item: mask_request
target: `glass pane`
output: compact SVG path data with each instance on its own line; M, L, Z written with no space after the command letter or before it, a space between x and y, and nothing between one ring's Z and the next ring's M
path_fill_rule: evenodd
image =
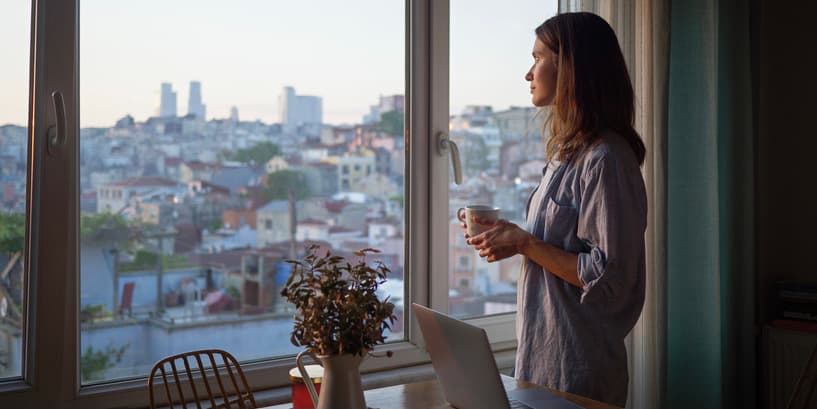
M3 95L0 99L0 199L0 298L0 379L20 377L22 373L23 318L25 313L23 303L23 292L25 276L23 251L25 232L25 221L27 190L27 126L28 110L31 3L24 1L1 1L0 6L0 54L3 61L0 65L0 89Z
M168 355L201 348L223 348L243 361L295 354L301 349L289 343L293 325L291 306L279 294L290 272L286 259L303 257L305 247L314 242L342 256L370 246L383 251L377 257L392 269L380 295L392 295L400 319L388 335L388 341L403 340L404 190L404 70L405 5L377 0L289 2L247 1L241 2L145 0L128 9L107 0L84 0L81 4L81 190L81 370L84 384L146 374L154 362Z
M535 38L534 28L557 12L557 0L527 0L515 2L513 6L494 1L452 0L450 16L450 136L459 146L463 169L462 185L454 185L452 175L449 194L450 238L449 269L449 313L460 318L516 311L516 282L519 273L521 257L517 256L493 263L486 262L466 243L456 215L458 209L467 205L485 205L500 208L499 217L509 220L525 228L525 207L528 196L541 177L543 163L542 124L546 113L537 110L530 102L529 86L524 77L532 62L531 52ZM485 21L492 21L492 29L484 30Z

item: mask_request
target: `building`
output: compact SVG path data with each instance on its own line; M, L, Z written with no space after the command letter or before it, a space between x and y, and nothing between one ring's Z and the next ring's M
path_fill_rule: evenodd
M251 208L249 209L244 209L241 208L237 209L228 209L223 211L222 216L222 222L225 228L234 229L240 228L244 226L247 226L253 229L256 229L256 210Z
M293 87L284 87L282 93L279 98L280 118L280 122L286 129L293 130L305 125L320 125L322 122L322 98L315 96L310 96L296 95Z
M287 161L281 156L273 156L265 165L265 170L266 174L269 174L288 169L289 165Z
M133 212L130 216L131 219L137 220L143 223L158 226L173 226L178 222L179 214L179 206L175 203L160 198L136 203Z
M114 128L119 129L129 129L134 127L135 123L135 121L133 117L129 114L124 117L123 117L116 121Z
M449 122L451 138L458 144L461 155L463 168L468 175L475 175L484 172L495 175L500 173L499 165L502 142L500 132L495 123L493 109L489 106L468 105L459 116L452 116Z
M292 230L289 203L287 200L274 200L257 209L256 214L256 226L258 247L263 247L271 244L290 240L293 234ZM295 218L296 222L309 219L319 219L326 220L328 215L325 205L324 200L314 198L295 202Z
M331 196L338 192L338 168L336 163L325 162L313 162L305 164L296 169L306 177L307 183L313 196Z
M516 107L512 106L507 110L495 112L493 114L494 121L497 127L503 140L517 140L527 138L540 139L541 132L543 131L543 125L546 114L537 108L533 107Z
M172 83L162 83L161 86L160 105L159 110L159 117L177 117L177 96L176 92L172 90Z
M385 201L389 200L389 199L403 194L402 186L400 186L393 180L389 177L383 174L374 173L370 175L362 177L354 184L351 186L353 191L365 193L368 196L376 198Z
M405 100L404 95L394 94L396 95L384 96L380 96L378 105L370 106L370 112L363 117L363 124L371 124L379 122L383 113L392 111L405 112Z
M132 198L153 194L158 196L175 195L186 190L185 186L175 181L167 179L155 177L139 177L118 181L113 183L102 185L97 189L97 213L107 212L116 213L121 211L129 205Z
M179 164L179 180L186 183L195 180L211 181L216 173L222 170L223 166L218 163L208 163L195 160Z
M338 167L338 191L356 191L360 186L362 180L373 173L375 168L375 155L362 156L354 155L349 155L338 158L337 169Z
M326 221L315 219L304 219L306 220L299 221L297 225L296 240L299 241L312 240L329 241L330 226Z
M188 114L195 115L198 119L202 120L206 120L206 106L202 103L201 88L201 83L198 81L191 81L190 84L188 104Z
M341 233L338 228L344 228L345 233L353 232L357 232L355 235L363 232L366 226L367 214L367 203L353 202L345 200L330 200L325 203L325 208L329 214L328 218L333 225L334 230L330 230L330 234L337 235Z
M355 128L350 126L324 126L321 128L320 141L320 145L333 146L350 142L355 136Z
M164 174L168 179L175 180L179 179L180 173L180 167L184 162L182 158L175 156L165 156L160 160L161 166L160 172Z
M398 237L402 236L403 221L397 217L391 216L370 220L368 224L368 238L371 243L379 243L388 238Z
M247 166L223 166L211 175L211 182L229 188L234 194L241 188L249 186L255 186L259 184L260 179L264 174L262 168Z

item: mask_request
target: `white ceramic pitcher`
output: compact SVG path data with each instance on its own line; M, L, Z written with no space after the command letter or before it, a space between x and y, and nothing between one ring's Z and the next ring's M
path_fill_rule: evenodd
M315 355L306 350L298 354L296 361L297 366L303 378L316 409L366 409L359 367L361 363L366 356L366 352L362 355L345 354L341 355ZM319 396L312 381L307 373L302 360L306 354L322 365L324 369Z

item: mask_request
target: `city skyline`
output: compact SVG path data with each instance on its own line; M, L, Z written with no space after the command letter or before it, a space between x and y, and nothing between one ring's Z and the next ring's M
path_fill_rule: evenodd
M86 0L80 9L81 28L80 85L80 127L112 126L117 119L129 114L142 121L156 113L160 82L171 82L182 103L187 100L189 81L201 81L209 118L228 118L234 105L244 120L276 123L280 109L277 99L278 91L289 84L305 95L314 95L323 98L324 122L332 124L358 124L369 109L370 102L382 95L404 94L405 8L402 2L359 1L360 8L331 2L322 3L320 15L313 13L315 4L288 4L285 9L260 1L245 1L241 7L224 8L220 2L175 2L168 4L156 0L140 3L140 9L122 8L117 3ZM486 1L455 1L451 1L451 112L456 112L467 104L491 105L501 109L529 104L528 89L523 77L529 67L534 28L556 11L556 1L518 0L516 9ZM4 15L0 17L0 35L9 40L0 45L0 55L7 56L9 63L0 68L0 88L5 91L0 103L0 124L26 125L30 4L4 4ZM484 30L485 16L503 30ZM178 113L187 112L187 107L179 102ZM148 23L152 30L142 29Z

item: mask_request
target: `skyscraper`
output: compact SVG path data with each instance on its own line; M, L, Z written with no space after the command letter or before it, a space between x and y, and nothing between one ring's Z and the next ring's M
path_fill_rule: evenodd
M280 116L281 124L288 128L292 128L309 124L314 124L318 125L322 123L322 98L315 96L308 96L296 95L293 87L283 87L283 91L279 98Z
M239 123L239 113L237 107L233 106L232 106L230 110L230 118L231 122L235 124Z
M194 114L198 119L206 120L206 105L202 104L201 89L201 83L198 81L191 81L190 84L188 106L188 114Z
M161 90L159 114L160 117L177 117L177 97L176 93L172 89L172 83L161 83Z

